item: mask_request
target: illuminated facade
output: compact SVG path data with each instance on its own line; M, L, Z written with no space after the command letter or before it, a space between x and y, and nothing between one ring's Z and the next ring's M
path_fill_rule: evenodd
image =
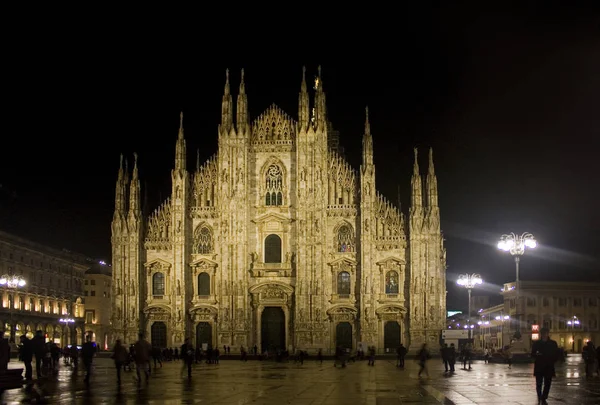
M531 332L531 325L545 326L549 328L552 339L556 340L559 346L569 351L580 352L587 341L591 340L597 344L600 340L600 330L599 326L600 314L600 283L584 282L525 281L520 281L519 309L524 308L522 319L524 323L523 329ZM503 313L509 315L511 319L515 319L516 308L516 292L515 283L505 283L502 292L504 299ZM514 322L506 322L504 330L504 341L508 342L515 331ZM531 333L527 333L522 336L527 341L531 339Z
M141 329L160 347L178 346L188 336L196 345L229 346L234 350L255 345L261 350L295 347L311 350L375 345L379 352L396 347L401 342L414 348L425 342L437 343L446 318L445 250L440 229L437 184L431 151L427 176L423 183L415 153L410 212L408 218L376 190L373 142L367 110L360 170L354 170L336 150L338 136L327 119L325 96L320 71L314 86L312 109L307 84L302 78L297 122L273 104L251 123L248 115L243 70L234 122L234 106L227 74L218 135L219 151L194 171L189 171L182 121L180 125L172 174L172 195L147 218L141 216L137 155L131 175L121 161L117 182L115 212L112 224L113 267L112 318L115 339L123 336L128 344L134 341Z
M20 335L34 336L36 330L43 330L49 339L55 341L60 345L69 344L75 339L81 344L83 339L83 285L84 273L90 266L85 257L63 250L56 250L4 232L0 232L0 275L21 277L25 282L24 287L0 285L1 302L0 317L4 326L4 335L18 344ZM60 319L74 319L73 323L61 323Z
M85 274L84 288L85 306L85 334L91 336L92 341L96 342L102 350L108 350L111 341L110 336L111 329L110 322L111 298L111 286L112 282L111 267L101 263L92 266Z

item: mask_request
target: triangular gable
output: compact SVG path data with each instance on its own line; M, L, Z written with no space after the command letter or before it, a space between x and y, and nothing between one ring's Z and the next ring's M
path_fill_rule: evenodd
M152 267L153 265L158 264L162 267L167 267L167 268L172 266L172 264L162 259L158 258L144 264L144 267L149 268L147 267Z
M203 258L199 258L201 259L196 260L191 263L190 262L190 266L197 266L203 263L204 263L209 267L217 267L218 265L218 263L209 259Z
M266 213L252 220L252 222L257 223L265 223L272 220L279 221L284 223L288 223L292 220L282 214L276 213Z
M328 265L332 266L338 263L343 262L344 262L352 266L354 266L357 264L356 260L353 259L348 257L342 256L341 257L337 257L337 258L329 262Z
M394 261L403 264L405 264L405 260L395 256L390 256L386 258L377 262L376 264L378 265L382 265L387 263L391 261Z

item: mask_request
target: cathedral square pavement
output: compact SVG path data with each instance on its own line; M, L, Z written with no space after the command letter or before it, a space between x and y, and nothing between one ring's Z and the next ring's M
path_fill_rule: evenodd
M139 390L134 380L134 372L125 373L121 390L117 390L112 360L101 358L95 360L94 373L89 390L83 382L83 369L74 380L71 369L61 365L57 379L45 383L36 389L47 403L92 404L148 403L153 404L263 404L312 404L365 404L382 405L419 403L432 404L537 404L531 364L518 364L509 369L503 364L485 364L479 361L474 363L472 372L458 369L453 376L444 376L440 359L432 359L429 363L430 379L417 378L418 365L412 360L407 360L405 370L396 369L393 359L377 359L375 367L368 367L366 361L350 364L344 369L334 368L331 359L319 364L312 358L303 364L250 361L243 363L237 360L224 360L218 365L194 365L192 381L180 377L182 362L168 362L151 377L150 384ZM558 365L549 400L549 404L600 404L600 378L585 379L581 357L572 357L563 365ZM2 404L29 402L32 398L23 388L5 391ZM22 363L12 362L11 367L20 367Z

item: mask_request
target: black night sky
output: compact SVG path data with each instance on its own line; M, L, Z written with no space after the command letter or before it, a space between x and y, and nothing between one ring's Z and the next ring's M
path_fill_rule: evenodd
M184 24L177 30L147 26L138 31L85 22L75 31L56 27L31 40L24 37L10 49L11 73L5 76L5 112L0 164L0 229L58 247L63 247L105 260L110 260L110 226L114 205L114 188L121 151L131 160L133 152L138 152L142 184L147 185L149 206L153 209L168 196L180 110L183 114L188 150L188 169L194 170L197 148L203 161L215 152L225 69L230 68L234 103L242 66L246 71L246 90L253 119L274 102L296 119L302 64L312 78L321 63L330 119L340 132L347 158L354 168L359 168L365 105L369 106L374 142L377 186L391 201L397 201L397 189L400 185L403 212L408 213L413 146L420 147L421 169L426 170L426 149L432 145L438 179L442 222L448 254L448 309L466 306L466 293L453 286L458 273L479 272L487 283L483 288L495 294L502 283L514 280L514 265L510 255L498 251L495 244L502 233L531 231L541 245L522 260L521 279L584 280L600 278L600 180L600 41L598 12L564 7L488 12L452 7L412 10L384 32L350 27L332 29L330 39L314 46L315 31L302 40L273 33L257 38L244 37L245 46L207 29Z

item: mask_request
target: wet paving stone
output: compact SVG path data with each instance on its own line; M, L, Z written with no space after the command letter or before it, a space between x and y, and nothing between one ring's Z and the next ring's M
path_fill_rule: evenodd
M115 371L111 360L100 358L95 361L93 376L88 387L83 381L83 370L73 371L71 367L62 365L55 376L42 380L28 388L6 390L2 395L2 404L37 403L82 404L170 404L249 405L292 404L301 405L336 404L369 405L427 404L536 404L535 382L532 373L532 365L524 364L514 365L510 370L506 365L475 362L472 370L457 369L453 375L444 374L442 365L438 358L429 362L429 378L418 378L418 365L412 361L407 361L405 370L396 368L393 360L377 360L375 367L367 366L366 362L356 362L343 369L334 367L332 362L317 363L309 360L302 364L249 361L244 363L234 360L224 360L218 365L194 364L192 380L181 376L182 362L168 362L154 371L148 384L137 385L134 372L124 372L122 388L117 388ZM557 366L557 376L554 380L549 400L549 404L600 404L600 378L586 379L581 357L569 357L566 363ZM22 367L22 363L10 362L10 368Z

